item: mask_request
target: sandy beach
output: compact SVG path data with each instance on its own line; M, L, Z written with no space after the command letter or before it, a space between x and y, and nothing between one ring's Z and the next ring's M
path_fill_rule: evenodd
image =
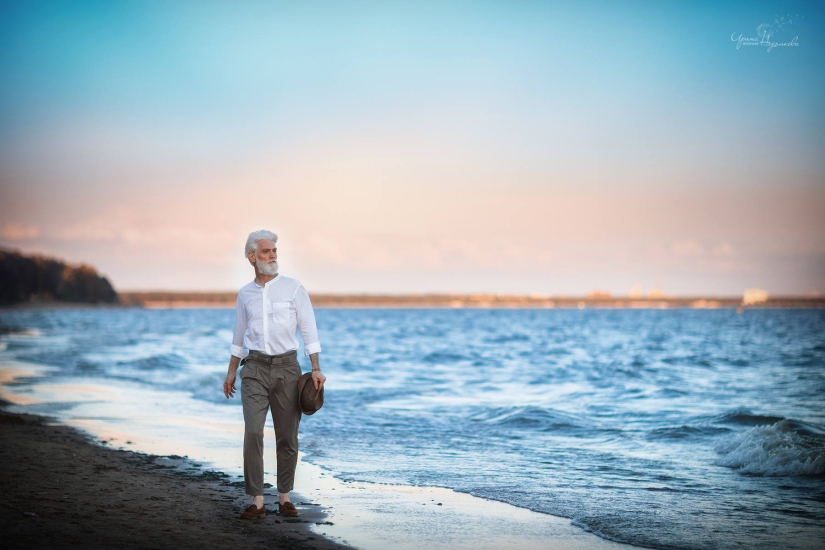
M510 548L545 550L584 550L628 547L597 537L574 525L568 519L540 513L438 487L425 487L341 481L299 455L295 490L291 495L301 515L298 522L275 516L277 494L270 488L265 490L268 517L254 522L236 519L248 500L236 471L226 466L236 462L237 446L228 451L209 437L226 431L208 407L189 410L184 402L176 414L157 406L159 394L142 392L133 386L120 393L104 386L44 384L31 387L19 382L49 375L50 369L20 363L0 362L0 401L8 410L0 409L0 456L3 529L18 548L88 547L93 548L189 548L241 543L271 548L397 550L421 548L491 550ZM95 396L95 412L89 417L74 408L43 417L39 406L51 398L64 403L76 396ZM196 421L199 416L213 418L207 425ZM22 412L31 407L38 410L38 416ZM211 454L213 462L202 460Z
M297 501L300 518L282 518L276 515L276 497L267 497L267 518L247 522L237 518L247 501L242 488L231 485L218 474L200 472L188 474L181 471L179 457L163 457L110 449L94 444L85 436L68 427L51 424L40 417L10 413L0 409L0 522L5 548L177 548L244 547L329 550L348 548L311 533L308 526L327 521L327 515L319 506Z
M0 466L2 470L0 526L13 548L199 548L223 545L237 545L296 550L345 550L353 548L335 541L354 541L356 548L420 548L493 549L506 548L560 550L610 549L628 546L601 539L570 524L569 520L518 508L441 488L341 482L303 461L299 468L299 481L316 487L318 502L308 502L298 493L292 493L301 518L282 518L276 515L276 493L266 490L267 518L254 521L236 519L248 499L238 481L233 482L223 472L205 469L178 455L163 456L109 448L82 433L39 416L13 413L0 408Z

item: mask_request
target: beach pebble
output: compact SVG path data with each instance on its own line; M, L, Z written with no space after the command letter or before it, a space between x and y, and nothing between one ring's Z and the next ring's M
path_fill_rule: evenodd
M438 502L440 503L437 503L438 506L442 506L442 503Z
M36 513L27 511L28 512L23 512L23 516L26 517L31 517L35 518L38 517Z

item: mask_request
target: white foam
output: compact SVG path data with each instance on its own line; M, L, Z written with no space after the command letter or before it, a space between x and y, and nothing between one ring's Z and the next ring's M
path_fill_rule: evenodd
M771 425L752 427L740 433L727 436L716 444L715 449L721 456L715 463L733 468L744 474L763 476L779 476L820 475L825 473L825 439L819 429L791 420L783 420Z

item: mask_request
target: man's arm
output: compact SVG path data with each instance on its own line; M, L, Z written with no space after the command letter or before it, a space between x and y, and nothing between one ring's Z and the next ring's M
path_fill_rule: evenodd
M241 297L241 293L239 291L236 303L236 316L232 344L230 347L230 352L233 356L242 358L248 356L248 350L243 347L245 334L247 329L247 317Z
M312 378L316 389L321 389L325 381L325 377L321 372L319 364L319 353L321 350L314 313L308 294L302 285L297 288L293 296L296 306L298 326L304 341L305 352L310 358L312 366Z
M297 324L304 343L304 352L306 356L311 356L322 351L319 340L315 317L311 302L308 293L301 284L296 290L293 296L293 300L296 306Z
M240 292L239 292L236 303L236 316L235 325L232 343L230 350L231 356L227 376L224 383L224 393L227 398L234 397L236 373L242 357L246 357L248 350L243 347L244 336L247 328L246 314L244 310Z
M235 385L236 373L241 359L233 355L230 359L227 376L224 385L224 391L226 398L234 397L234 394L236 390Z

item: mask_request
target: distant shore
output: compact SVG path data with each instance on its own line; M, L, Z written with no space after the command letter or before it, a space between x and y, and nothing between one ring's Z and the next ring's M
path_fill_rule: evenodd
M745 306L741 297L657 297L581 296L553 296L486 294L413 294L395 295L363 294L310 294L314 307L343 308L568 308L631 308L661 309L674 308L711 309L722 308L825 308L825 297L780 296L769 298L765 301ZM237 293L233 292L173 292L148 291L144 292L119 292L120 304L126 306L153 308L230 308L235 307Z
M780 296L770 297L766 301L744 305L741 297L675 297L647 298L572 296L545 297L492 294L488 295L432 294L385 295L353 294L310 294L313 306L320 308L408 308L529 309L731 309L816 309L825 308L825 297ZM51 300L36 300L0 305L0 309L99 309L129 307L156 309L211 308L235 308L237 294L233 292L181 292L142 291L140 292L119 292L119 304L100 304Z

